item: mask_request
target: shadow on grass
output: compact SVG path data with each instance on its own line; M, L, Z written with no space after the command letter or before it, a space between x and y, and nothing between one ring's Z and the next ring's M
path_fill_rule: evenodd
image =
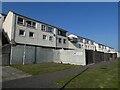
M74 79L87 70L88 70L88 66L87 68L78 74L76 75L72 78L61 88L59 89L62 90Z

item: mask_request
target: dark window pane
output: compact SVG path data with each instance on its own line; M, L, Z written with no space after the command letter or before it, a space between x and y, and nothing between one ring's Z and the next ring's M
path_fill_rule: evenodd
M19 35L23 35L24 36L25 35L25 31L23 30L19 30Z
M53 28L52 27L48 27L48 32L52 32L53 30Z
M64 38L63 43L66 44L66 39L65 40Z
M52 41L53 37L51 36L50 35L49 40Z
M41 25L41 30L44 31L45 31L46 26L45 25Z
M23 24L23 19L19 17L18 18L18 22L19 24Z
M46 40L47 40L47 36L45 35L43 35L43 39Z
M29 32L29 37L34 37L34 32Z
M59 39L59 43L61 43L62 39L60 37Z

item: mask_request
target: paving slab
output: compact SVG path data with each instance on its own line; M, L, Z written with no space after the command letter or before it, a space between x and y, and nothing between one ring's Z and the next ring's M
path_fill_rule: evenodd
M22 72L22 71L12 67L8 66L2 66L2 79L3 83L5 81L11 80L18 79L26 77L28 77L33 76L24 72Z

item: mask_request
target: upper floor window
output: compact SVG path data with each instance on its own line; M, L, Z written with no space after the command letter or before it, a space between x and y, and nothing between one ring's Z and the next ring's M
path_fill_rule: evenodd
M43 35L43 39L46 40L47 40L47 35Z
M66 31L64 31L58 30L58 35L65 36L66 36Z
M63 43L66 44L66 39L63 39Z
M93 41L91 41L91 44L94 45Z
M62 41L61 37L60 39L59 37L59 43L63 42Z
M25 36L25 30L19 30L19 35L21 36Z
M89 44L89 42L90 41L86 40L86 44Z
M18 19L17 23L20 24L24 24L24 22L23 18L18 17Z
M53 40L53 36L50 36L49 39L51 42Z
M29 32L29 37L35 38L34 37L34 32Z
M48 32L53 32L53 27L48 26Z
M83 42L83 39L81 38L80 37L80 42L84 43Z
M44 31L46 30L46 25L41 25L41 30Z
M26 21L28 27L31 27L36 28L36 23L31 21Z

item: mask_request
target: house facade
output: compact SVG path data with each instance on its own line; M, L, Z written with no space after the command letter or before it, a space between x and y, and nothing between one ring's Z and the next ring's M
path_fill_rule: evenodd
M64 30L48 24L37 21L33 19L31 19L27 17L17 14L13 12L9 12L7 15L7 16L4 23L3 24L3 28L8 35L8 36L10 40L11 44L23 44L34 45L46 47L59 48L68 48L68 37L67 39L68 32Z
M95 47L96 45L96 50L100 52L109 53L116 53L115 49L105 45L95 42L94 43Z
M72 34L69 34L68 39L69 37L69 39L73 45L73 47L68 47L70 48L77 49L81 49L81 48L89 50L91 50L95 51L95 48L94 41L83 37Z

